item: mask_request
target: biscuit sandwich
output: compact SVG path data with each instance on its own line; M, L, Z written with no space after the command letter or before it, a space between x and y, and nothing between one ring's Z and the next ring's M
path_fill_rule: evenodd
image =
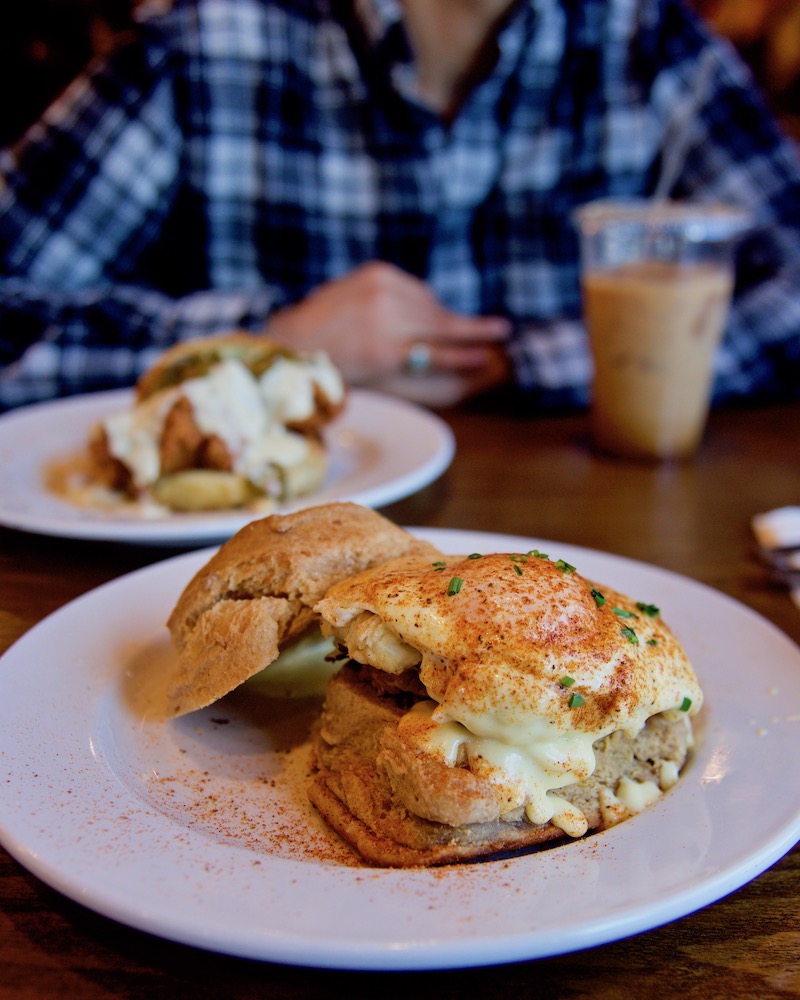
M93 480L130 499L149 500L172 510L209 510L279 502L311 492L322 483L328 464L322 430L345 405L346 388L340 373L325 353L297 353L262 336L233 332L180 343L165 352L137 382L133 406L104 420L93 429L89 445Z
M574 567L534 551L438 559L408 555L334 583L314 608L347 662L329 682L320 726L314 740L314 770L308 794L323 818L370 863L383 866L435 865L488 856L608 827L639 812L675 784L693 745L692 719L701 707L703 694L685 653L656 608L585 579Z
M693 723L704 697L686 653L656 607L583 577L575 567L538 551L449 556L372 510L349 503L331 503L251 522L220 548L186 586L168 620L178 662L168 685L167 716L181 715L209 705L257 673L284 660L301 642L320 640L320 655L336 668L327 684L318 722L310 736L309 799L326 823L368 864L390 867L430 866L478 859L600 830L633 816L667 792L678 780L694 745Z

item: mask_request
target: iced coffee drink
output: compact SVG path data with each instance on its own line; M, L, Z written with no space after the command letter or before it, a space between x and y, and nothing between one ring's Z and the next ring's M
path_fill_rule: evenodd
M580 226L584 312L595 368L590 420L594 439L599 449L626 457L663 459L688 457L695 451L705 428L712 387L715 353L723 335L733 286L733 246L748 224L745 212L725 206L643 201L598 201L579 209L575 216Z
M591 430L598 446L615 454L664 458L683 457L694 452L702 435L708 410L714 354L723 332L732 286L731 268L707 264L685 264L646 260L605 270L588 271L583 278L585 316L591 340L595 366Z

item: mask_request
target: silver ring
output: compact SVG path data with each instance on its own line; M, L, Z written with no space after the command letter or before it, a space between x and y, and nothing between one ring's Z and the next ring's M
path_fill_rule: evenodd
M423 342L416 342L411 344L408 350L405 361L405 369L409 374L422 375L429 373L433 366L432 350L430 346Z

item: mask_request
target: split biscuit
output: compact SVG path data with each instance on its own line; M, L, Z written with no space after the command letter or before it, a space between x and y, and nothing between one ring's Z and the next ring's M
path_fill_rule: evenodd
M401 555L424 555L434 560L441 555L435 547L418 539L372 509L346 502L314 506L288 514L276 514L248 523L214 554L184 589L167 622L178 656L178 670L169 688L169 715L178 716L211 704L274 661L283 648L309 632L320 620L313 608L333 583Z

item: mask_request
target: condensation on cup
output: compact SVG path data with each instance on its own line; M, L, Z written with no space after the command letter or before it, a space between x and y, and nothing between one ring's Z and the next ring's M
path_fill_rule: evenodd
M591 414L592 437L599 450L626 458L681 459L693 455L701 441L708 416L716 351L723 335L734 283L734 251L738 239L748 226L748 213L730 206L668 201L625 201L603 200L587 204L575 212L581 243L581 277L585 319L594 362Z

